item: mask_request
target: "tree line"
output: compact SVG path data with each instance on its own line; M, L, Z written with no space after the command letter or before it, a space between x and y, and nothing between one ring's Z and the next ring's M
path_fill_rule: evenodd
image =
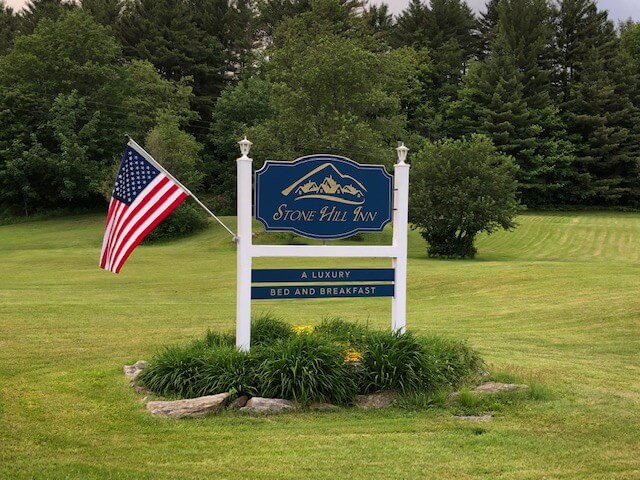
M435 142L469 138L482 133L501 152L514 158L519 201L531 208L582 207L640 208L640 25L628 20L616 27L593 0L488 0L485 11L477 17L463 0L414 0L394 19L385 4L378 6L349 0L31 0L22 12L15 12L0 0L0 213L24 214L56 208L101 206L108 194L126 133L139 140L193 190L202 193L220 213L233 213L237 140L246 134L255 144L252 153L258 165L266 159L288 160L318 152L342 154L360 162L393 164L395 141L402 140L416 152Z

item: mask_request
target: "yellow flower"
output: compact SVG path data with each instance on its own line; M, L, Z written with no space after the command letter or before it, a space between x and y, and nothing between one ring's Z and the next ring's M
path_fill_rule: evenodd
M305 325L301 326L292 326L292 330L297 334L299 335L304 334L309 334L314 332L315 326L311 325Z
M353 363L361 361L363 357L361 353L355 350L349 350L345 352L345 356L344 363Z

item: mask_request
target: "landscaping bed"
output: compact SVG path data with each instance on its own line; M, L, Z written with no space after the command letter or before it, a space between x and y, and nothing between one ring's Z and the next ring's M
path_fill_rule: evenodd
M229 393L229 402L241 397L282 399L303 407L321 404L345 406L368 403L363 397L380 392L394 392L393 400L420 395L441 395L467 385L477 384L484 371L480 354L465 343L436 336L418 336L408 332L403 334L369 329L363 324L348 322L338 318L324 319L319 325L293 327L280 319L267 315L252 321L252 346L249 352L237 351L233 334L208 331L205 337L184 345L170 346L156 354L135 379L135 385L163 398L186 399Z

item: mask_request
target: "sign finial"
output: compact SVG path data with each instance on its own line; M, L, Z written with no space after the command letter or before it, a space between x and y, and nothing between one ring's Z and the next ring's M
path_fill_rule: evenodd
M239 141L238 143L240 146L241 154L244 156L248 156L252 143L245 136L243 140Z
M404 142L398 142L398 146L396 149L398 157L398 165L405 165L405 161L407 156L407 152L410 150L404 144Z

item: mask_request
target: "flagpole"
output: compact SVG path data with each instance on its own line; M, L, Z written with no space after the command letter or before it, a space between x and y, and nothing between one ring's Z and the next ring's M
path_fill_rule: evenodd
M231 235L234 242L237 242L238 236L231 231L223 222L200 201L191 191L180 182L160 164L143 148L129 136L125 135L128 139L128 144L140 152L145 158L147 160L155 166L170 178L185 191L208 213Z

